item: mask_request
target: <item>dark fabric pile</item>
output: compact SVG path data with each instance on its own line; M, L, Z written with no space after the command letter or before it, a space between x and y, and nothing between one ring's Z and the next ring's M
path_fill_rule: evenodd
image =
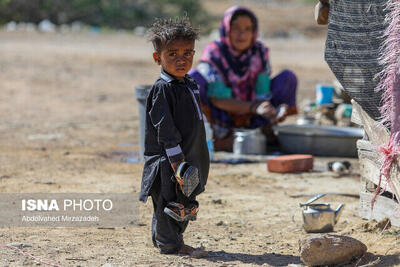
M346 91L354 100L358 102L369 115L376 120L380 117L379 106L381 106L381 94L374 91L378 82L375 77L382 69L378 62L379 54L379 50L383 41L382 37L385 29L385 20L386 11L384 10L387 0L330 0L330 9L328 33L326 42L325 59L333 72Z

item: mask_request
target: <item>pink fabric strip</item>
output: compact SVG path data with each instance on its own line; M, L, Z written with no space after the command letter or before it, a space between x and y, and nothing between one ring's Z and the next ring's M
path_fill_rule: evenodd
M397 158L400 153L400 60L400 0L389 0L387 6L388 12L385 21L388 25L384 35L385 39L381 52L380 62L383 67L383 71L378 76L380 81L375 91L382 91L382 105L380 109L381 113L381 122L391 129L390 139L387 145L379 147L379 151L383 154L383 161L380 172L378 187L372 200L371 206L372 210L377 197L385 191L381 189L381 180L383 176L386 180L388 185L393 189L392 181L390 181L390 172L393 164L397 162ZM400 196L396 196L399 200Z

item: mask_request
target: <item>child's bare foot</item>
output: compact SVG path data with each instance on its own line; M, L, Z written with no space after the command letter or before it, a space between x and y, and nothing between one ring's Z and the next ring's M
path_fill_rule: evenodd
M196 248L196 249L190 246L184 244L179 251L178 254L185 255L196 258L203 258L208 256L208 252L207 252L202 245L200 248Z
M192 247L185 244L184 244L178 252L178 254L189 255L191 255L195 250L196 249Z
M191 253L191 255L190 256L194 258L201 258L208 257L208 253L204 248L202 245L200 248L195 249L195 251Z

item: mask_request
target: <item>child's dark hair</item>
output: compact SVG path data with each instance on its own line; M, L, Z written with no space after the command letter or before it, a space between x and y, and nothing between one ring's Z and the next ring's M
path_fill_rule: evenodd
M178 17L174 19L156 19L152 26L148 32L148 39L153 45L156 52L160 52L162 48L166 46L170 41L179 39L188 40L195 40L199 38L199 31L191 26L188 16L185 16L181 18Z

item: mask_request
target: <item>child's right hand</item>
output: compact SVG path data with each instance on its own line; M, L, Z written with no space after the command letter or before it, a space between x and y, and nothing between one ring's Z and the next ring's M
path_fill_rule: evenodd
M173 162L172 161L171 166L174 172L175 175L179 166L183 161L179 161L177 162Z

